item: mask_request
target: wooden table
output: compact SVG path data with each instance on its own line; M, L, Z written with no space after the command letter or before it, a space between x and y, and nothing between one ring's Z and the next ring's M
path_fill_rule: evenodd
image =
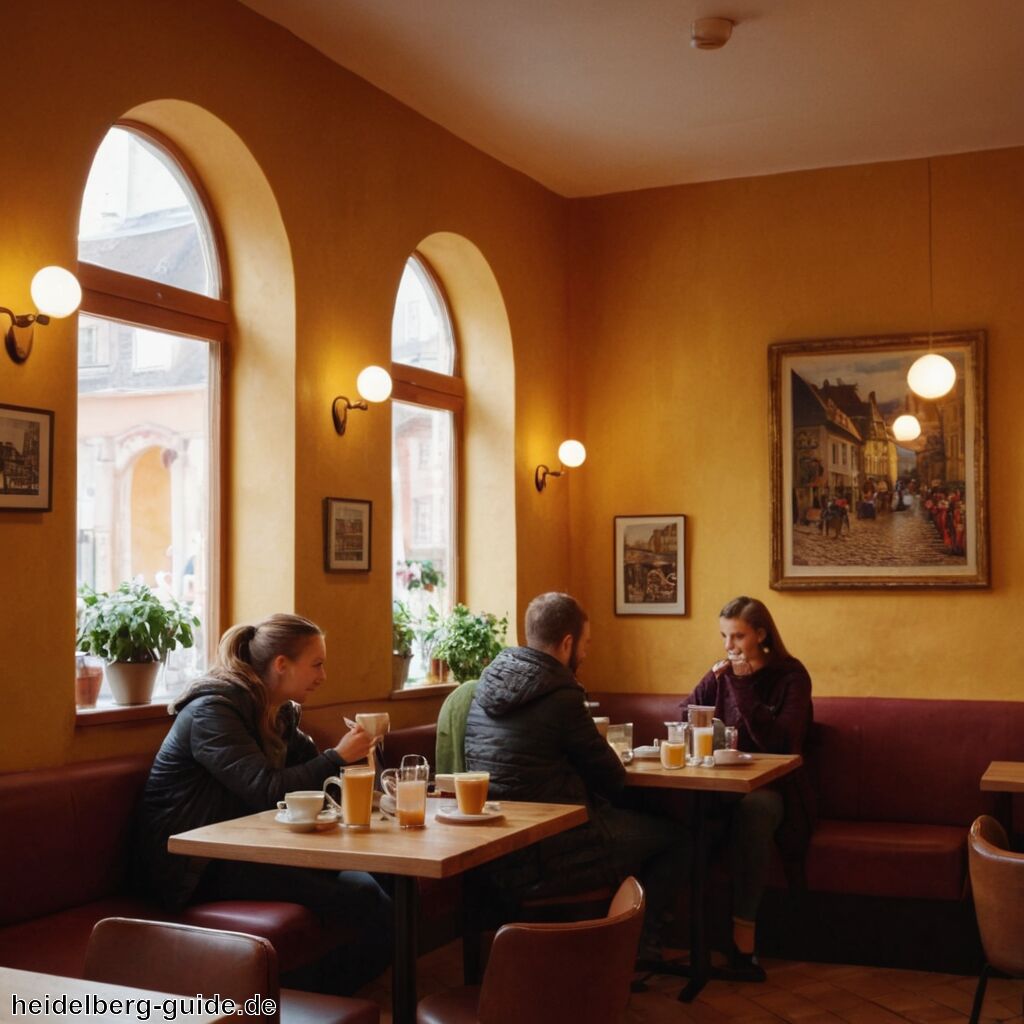
M996 792L995 816L1005 828L1012 846L1016 846L1013 830L1012 793L1024 793L1024 762L992 761L982 776L980 786L982 791Z
M394 875L395 951L392 984L394 1024L413 1024L416 1008L417 906L417 878L447 878L586 822L586 809L582 806L504 801L501 805L504 819L477 825L449 824L434 820L440 801L429 799L426 829L400 830L394 820L383 820L375 813L370 831L338 829L320 833L294 833L274 821L275 810L203 827L169 838L169 852L202 857L341 871L354 869Z
M28 1020L63 1021L80 1021L85 1020L107 1024L124 1024L128 1021L158 1021L171 1018L178 1024L213 1024L236 1019L233 1014L185 1013L181 1008L188 1005L193 998L98 982L0 967L0 1024L25 1024ZM174 1017L166 1017L161 1008L174 1002ZM70 1009L73 999L82 1001L79 1014L72 1013ZM29 1013L27 1007L32 1000L38 1000L38 1013ZM15 998L20 1001L15 1016ZM55 1012L54 1006L60 1006L62 1010ZM116 1004L117 1012L110 1008Z
M627 767L626 785L636 787L690 790L695 793L694 838L695 853L691 877L691 938L690 961L688 965L671 965L670 973L689 978L688 984L680 991L679 1000L691 1002L711 978L723 975L710 965L710 951L706 938L705 884L707 872L707 857L706 822L711 796L715 793L745 794L760 788L792 772L804 763L799 755L754 754L752 761L726 767L666 769L656 760L635 761Z

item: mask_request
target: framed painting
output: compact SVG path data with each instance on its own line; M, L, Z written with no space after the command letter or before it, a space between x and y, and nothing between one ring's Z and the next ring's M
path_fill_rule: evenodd
M0 511L50 511L52 507L53 448L53 433L54 415L52 411L5 404L0 404Z
M987 520L987 460L985 430L985 333L972 331L782 342L769 346L771 526L771 587L777 589L984 587L990 583ZM925 400L910 390L906 378L912 363L930 351L946 357L957 373L951 390L941 397Z
M686 615L685 587L685 515L680 515L614 516L615 614L620 615Z
M328 572L369 572L371 565L372 502L367 500L328 497L323 499L324 529L324 569Z

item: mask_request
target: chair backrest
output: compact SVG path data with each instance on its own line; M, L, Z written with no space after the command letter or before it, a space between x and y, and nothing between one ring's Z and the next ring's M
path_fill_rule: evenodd
M241 1007L254 994L280 1003L277 956L272 944L264 938L236 932L221 931L174 923L122 918L107 918L98 922L92 931L87 949L84 975L86 979L187 996L203 995L234 999ZM279 1009L272 1017L264 1015L259 1020L279 1020Z
M481 988L478 1013L479 1024L563 1024L568 1020L585 1021L589 1024L611 1024L619 1019L629 999L630 986L643 919L644 893L636 878L629 877L621 884L605 918L564 924L509 924L500 929L495 938Z
M980 816L971 825L969 837L969 869L979 930L986 958L991 965L1009 974L1024 975L1024 855L1010 852L1006 834L1002 826L991 816Z

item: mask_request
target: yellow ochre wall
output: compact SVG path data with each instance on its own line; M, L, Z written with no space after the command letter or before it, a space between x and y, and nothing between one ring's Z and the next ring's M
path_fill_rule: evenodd
M568 411L561 399L566 367L566 247L568 203L404 107L253 12L229 0L107 0L97 5L71 0L8 0L0 17L4 38L18 40L5 59L4 126L18 153L0 169L0 304L28 311L28 282L37 268L50 262L74 267L80 197L95 149L111 124L126 113L143 120L148 109L200 170L223 167L217 124L234 134L266 179L290 248L292 267L261 283L256 277L263 238L227 239L236 274L245 265L245 292L289 296L285 283L294 274L294 322L259 336L260 355L247 363L252 374L274 344L281 346L281 377L239 397L227 375L227 407L270 418L294 408L294 460L270 458L225 466L226 523L238 527L225 541L226 619L270 612L294 592L294 609L318 621L328 631L329 679L316 704L374 703L390 691L390 407L352 415L346 438L335 436L329 412L334 395L353 392L356 373L369 362L388 363L393 300L405 260L419 241L441 231L463 237L479 249L494 275L508 316L515 363L517 562L512 602L569 581L568 497L564 489L541 504L529 500L535 450L552 450L568 428ZM156 748L167 720L76 729L73 697L76 364L74 317L39 330L32 359L19 368L0 355L0 402L51 409L56 412L53 511L0 515L0 646L4 654L4 713L0 718L0 772ZM322 568L321 500L329 495L373 500L373 571L368 575L326 575ZM206 181L222 222L241 221L229 180ZM226 439L230 453L246 452L246 431L265 428L237 412ZM259 525L258 505L265 500L267 522L281 521L279 571L249 572L251 564L274 566L273 531ZM187 138L188 104L204 113L201 136ZM415 720L415 701L393 703L395 721ZM341 730L340 707L316 713L319 721L334 715ZM228 365L245 363L244 353L227 352ZM261 323L241 323L237 330L258 333ZM280 515L280 503L294 504L294 514Z
M588 463L571 478L572 583L592 615L594 644L582 677L589 688L687 692L719 654L717 610L741 592L765 599L789 648L807 664L819 695L1024 699L1024 535L1019 526L1024 499L1019 398L1024 390L1024 150L1016 149L934 158L934 329L983 328L988 332L988 418L992 587L987 591L774 592L769 589L768 345L774 341L928 330L928 202L926 161L907 161L677 187L573 202L571 220L572 425L588 447ZM612 601L612 516L647 514L687 514L688 612L685 618L615 617Z

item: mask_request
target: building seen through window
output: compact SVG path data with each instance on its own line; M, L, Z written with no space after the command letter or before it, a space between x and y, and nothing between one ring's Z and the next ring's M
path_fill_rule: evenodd
M154 140L134 130L113 128L99 147L85 190L80 224L79 261L88 286L79 318L77 580L103 592L115 589L124 581L141 579L161 596L185 601L201 619L194 649L172 651L159 678L155 698L172 696L205 667L217 603L211 579L216 467L217 343L219 336L202 317L195 317L195 336L176 331L179 324L188 327L195 303L187 293L219 299L221 275L209 219L183 167ZM177 314L175 334L164 330L159 307L131 300L138 294L133 278L168 285L163 303Z

